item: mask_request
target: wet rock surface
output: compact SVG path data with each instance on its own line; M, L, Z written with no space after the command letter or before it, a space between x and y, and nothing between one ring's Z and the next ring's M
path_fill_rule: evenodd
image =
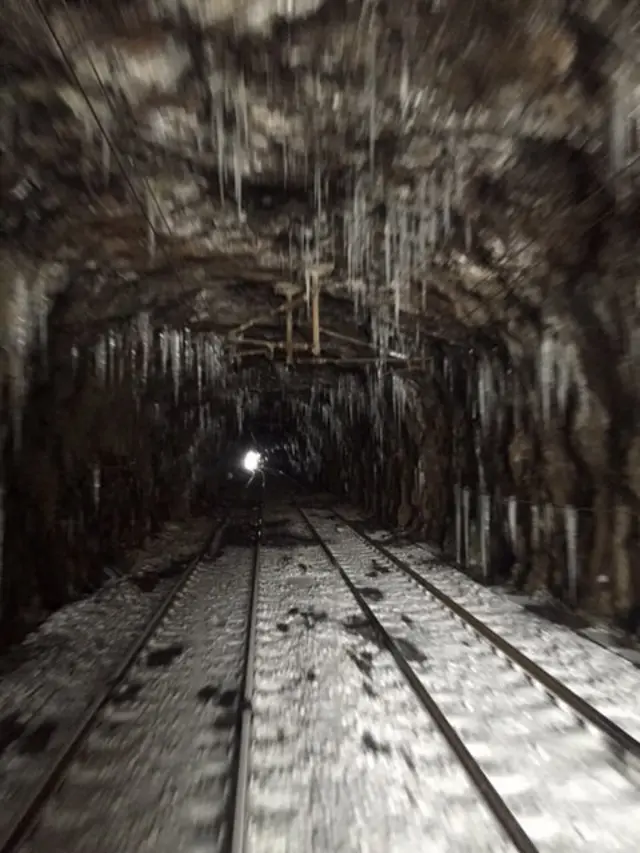
M234 441L258 434L277 447L287 471L348 498L387 524L440 544L497 583L507 581L528 592L544 588L570 608L603 616L631 637L640 627L637 232L638 13L633 2L565 3L495 0L394 4L321 0L293 3L120 0L116 3L23 5L12 0L0 10L0 46L6 71L0 103L0 375L7 404L0 421L4 529L0 642L12 642L41 617L109 582L125 554L168 521L219 499L227 476L238 472ZM455 546L455 516L467 500L464 548ZM283 525L273 547L313 544L290 537ZM152 579L135 581L151 594Z

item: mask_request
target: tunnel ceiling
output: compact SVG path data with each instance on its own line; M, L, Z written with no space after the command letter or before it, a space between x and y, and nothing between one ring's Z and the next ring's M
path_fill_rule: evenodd
M455 345L503 339L514 351L541 330L541 302L566 301L584 271L619 265L636 239L633 212L620 213L630 182L611 175L633 160L633 147L623 126L634 105L639 10L635 2L532 2L528 0L414 0L399 3L332 0L159 0L74 2L6 0L1 13L0 54L2 58L0 216L5 337L16 336L16 281L30 292L31 320L56 301L55 327L89 343L101 330L143 315L155 327L208 329L224 336L242 324L253 323L232 352L282 353L284 288L293 287L298 324L295 341L301 356L309 345L309 292L320 281L323 358L365 359L382 346L408 354L416 341L436 337Z
M452 508L477 505L476 530L487 530L484 554L516 581L627 619L640 602L640 436L637 429L640 358L638 265L640 129L640 5L620 0L377 0L131 0L5 0L0 11L0 360L3 413L0 423L0 498L6 507L3 595L16 615L36 601L49 610L103 578L105 554L116 556L175 516L216 499L233 438L268 433L294 472L313 484L347 497L384 520L442 545L453 536Z

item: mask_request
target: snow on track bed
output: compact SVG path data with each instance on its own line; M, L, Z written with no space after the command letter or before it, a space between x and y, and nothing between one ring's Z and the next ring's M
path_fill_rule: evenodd
M602 713L610 718L635 738L640 740L640 669L617 654L578 635L569 628L553 623L524 610L516 603L490 590L432 556L418 545L391 545L385 542L384 547L393 555L406 562L436 588L450 597L537 664Z
M412 667L539 850L557 853L595 849L628 853L638 851L636 828L640 822L640 796L636 788L610 765L610 753L594 733L578 726L572 713L550 701L546 694L530 683L520 671L492 652L491 646L471 632L442 605L342 523L327 519L327 513L309 513L310 519L334 555L366 597L372 610L411 659ZM490 610L487 601L483 613L475 613L503 635L499 626L486 618Z
M226 822L231 764L234 749L238 687L243 669L253 547L228 547L217 560L203 559L185 584L159 627L100 716L68 770L61 785L43 808L33 835L21 844L20 853L48 853L53 850L69 853L175 853L181 851L215 853L223 848L228 827Z
M251 756L247 853L416 853L502 853L512 849L442 737L409 688L388 651L381 649L350 593L296 510L288 508L265 515L261 554Z
M57 750L67 739L76 722L139 635L157 608L176 582L176 577L157 577L173 563L194 555L203 545L215 522L210 518L198 518L184 524L168 525L163 532L145 551L141 551L131 570L131 576L106 585L90 597L73 603L55 613L21 644L0 658L0 836L12 818L15 806L29 791Z

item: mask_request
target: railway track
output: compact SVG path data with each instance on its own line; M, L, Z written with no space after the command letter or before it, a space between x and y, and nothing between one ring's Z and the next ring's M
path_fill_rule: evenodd
M640 818L640 796L636 787L619 772L621 763L634 768L640 755L640 744L619 726L575 694L392 553L360 531L338 513L300 511L314 535L423 706L441 732L516 850L523 852L607 849L630 853L638 847L632 828ZM336 515L342 528L336 536Z
M0 853L14 853L152 853L272 853L285 850L346 851L423 849L476 853L538 853L604 849L626 853L637 850L634 827L640 814L639 791L618 772L621 760L632 766L640 748L633 738L566 688L396 556L341 517L339 531L332 511L278 506L270 511L236 507L225 522L224 547L214 565L205 553L190 565L121 666L89 709L1 840Z
M635 774L640 775L640 742L617 723L608 717L547 671L445 592L440 589L417 571L406 561L398 557L382 544L377 542L339 513L334 514L366 543L423 589L426 593L436 599L480 638L490 644L498 654L503 655L511 664L524 672L528 678L555 700L563 703L585 724L601 734L615 758L623 763Z
M512 851L490 815L406 683L392 656L371 649L368 627L354 613L354 604L338 573L297 509L279 509L266 523L257 612L257 634L249 784L246 801L246 850L250 853L301 851L359 853L423 849L472 853L506 853Z
M0 838L0 853L91 850L92 853L152 849L177 850L186 832L196 839L203 834L212 837L220 851L242 850L242 837L231 832L233 808L246 788L246 699L251 690L249 662L254 652L245 642L251 617L259 567L260 508L255 526L255 542L248 560L245 548L228 548L219 556L221 543L230 526L230 515L215 527L200 553L191 561L117 669L68 736ZM149 836L148 817L144 810L155 783L158 802L171 798L176 771L180 774L180 754L188 753L194 763L184 775L187 788L192 781L192 768L215 793L216 808L208 812L196 796L189 800L180 831L180 842L168 832L160 844ZM173 743L158 739L159 723L174 715ZM209 625L212 596L219 597L217 625ZM140 755L147 758L146 779L137 778ZM212 653L211 669L202 664L208 651ZM164 765L170 755L177 764L171 771ZM183 708L188 699L194 704L190 714ZM246 517L238 522L246 534ZM232 593L225 608L223 602L227 593Z

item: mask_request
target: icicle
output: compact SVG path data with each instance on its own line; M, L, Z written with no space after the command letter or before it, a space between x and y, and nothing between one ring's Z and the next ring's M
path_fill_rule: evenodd
M541 511L539 506L535 504L531 506L531 543L534 554L539 550L541 539Z
M243 400L238 396L236 399L236 416L237 430L238 434L241 434L243 429L244 421Z
M195 355L197 388L198 402L201 409L203 383L204 365L204 350L202 338L198 337L196 344Z
M107 336L107 372L109 381L113 382L117 377L117 342L114 330L110 329Z
M461 487L458 483L454 488L455 512L455 531L456 553L456 562L460 567L462 564L463 539L462 534L462 492Z
M569 397L569 393L573 376L573 353L566 347L562 358L556 358L557 368L557 378L558 382L557 391L557 400L560 413L564 416L566 416Z
M403 44L402 52L401 71L400 79L399 96L403 120L405 119L408 113L410 102L409 98L410 88L410 77L405 45Z
M117 331L114 336L115 338L115 352L117 368L117 376L119 381L122 382L124 378L126 368L126 364L124 344L124 337L122 331Z
M100 338L94 348L94 359L96 376L100 381L103 386L107 384L107 367L108 363L107 344L106 338L103 334Z
M480 423L483 435L486 435L488 426L488 420L486 402L486 398L484 380L484 376L481 369L478 367L477 376L477 397L480 419Z
M420 178L418 190L418 213L419 217L418 228L418 239L420 264L422 268L428 263L427 249L429 226L427 194L428 186L427 177L424 175ZM424 270L421 269L422 273L424 277Z
M237 133L234 137L233 154L234 187L238 218L241 222L243 219L243 197L242 172L240 160L240 143Z
M8 339L8 365L10 400L14 447L17 451L21 445L23 410L28 386L27 369L27 362L32 335L31 320L32 322L29 294L25 278L19 274L13 278L11 297L8 302L5 332Z
M166 327L165 327L161 333L160 337L161 351L161 363L162 375L166 377L168 369L170 345L170 334Z
M429 238L431 249L435 249L438 235L438 212L436 179L432 174L430 182L430 227Z
M171 369L174 392L174 402L178 403L181 381L181 339L180 332L176 330L172 330L170 340Z
M464 541L464 565L468 567L470 548L470 490L467 488L463 488L463 519Z
M217 96L216 100L215 117L215 123L217 134L217 139L216 143L217 151L217 158L218 176L220 200L221 205L224 205L224 185L225 171L224 167L225 155L225 132L223 106L221 98Z
M95 464L93 467L93 495L94 505L98 508L100 504L101 476L101 470L99 464Z
M517 544L517 500L515 496L510 496L508 500L508 522L512 549L515 551Z
M392 276L391 244L391 231L389 222L387 221L384 227L384 243L385 265L385 281L387 286L391 286L393 281Z
M551 544L553 538L555 517L555 507L551 504L546 504L544 508L544 521L546 540L547 544Z
M489 494L481 494L479 501L479 516L481 563L483 575L485 581L489 580L489 555L491 520L491 500Z
M459 211L462 209L464 198L464 174L463 160L458 151L456 149L455 166L455 177L454 198L454 202Z
M150 355L152 340L152 333L149 312L141 312L138 316L138 336L142 346L142 382L146 385L148 377Z
M400 281L396 279L393 283L394 303L394 318L396 331L400 328L401 299L401 285Z
M575 606L578 602L578 558L577 549L578 527L578 517L576 509L571 506L566 506L564 512L567 565L567 576L571 603Z
M78 363L79 359L79 348L74 344L71 348L71 361L72 373L75 378L77 374Z
M549 424L551 416L551 397L555 376L556 343L554 338L549 331L545 331L541 344L539 354L539 370L542 405L543 423Z
M377 104L376 67L377 40L373 34L369 39L370 55L368 79L369 91L369 163L372 179L372 186L374 185L375 165L375 150L377 130L376 113Z
M45 275L39 273L34 282L31 293L30 306L30 312L35 322L37 334L37 343L45 352L48 344L48 326L49 300L47 292Z
M111 155L111 150L109 144L108 138L106 134L102 134L102 165L103 179L105 188L108 188L110 181Z
M147 237L148 255L150 262L155 258L156 248L155 206L153 202L153 198L150 186L147 183L145 190L145 202L147 221Z
M187 375L192 375L194 361L193 347L191 334L191 330L188 328L182 332L182 343L184 355L184 370Z

